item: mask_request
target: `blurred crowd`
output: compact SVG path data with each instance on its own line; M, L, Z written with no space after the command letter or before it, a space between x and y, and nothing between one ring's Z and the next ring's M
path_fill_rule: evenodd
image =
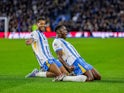
M9 21L9 31L13 32L18 31L32 31L32 25L36 23L36 19L41 16L45 16L47 20L47 31L54 31L55 26L58 24L62 24L66 25L69 29L71 31L116 31L124 31L124 0L0 0L0 17L7 17ZM3 20L0 20L0 31L3 31L4 29Z

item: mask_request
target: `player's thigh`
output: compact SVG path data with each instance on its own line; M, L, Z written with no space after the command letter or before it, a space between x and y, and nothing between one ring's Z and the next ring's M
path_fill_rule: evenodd
M50 66L48 70L48 71L53 73L57 75L57 76L61 75L61 71L60 70L56 65L55 63L51 64L50 65Z
M91 68L93 67L88 64L83 60L79 58L80 59L78 59L73 63L74 67L74 73L77 75L84 74L86 71L88 74L88 76L92 76L92 72L91 74L90 71L91 73L90 69L93 69ZM89 75L90 73L91 75Z
M79 63L87 70L92 70L93 68L93 66L87 63L83 58L78 58L80 59Z
M54 63L58 66L61 72L67 75L69 74L60 61L56 59L53 59Z
M53 61L59 68L63 66L61 62L59 60L55 59L53 59Z
M46 76L49 77L56 77L56 74L55 74L51 72L48 72L47 70Z
M77 61L73 63L74 69L74 74L77 75L81 75L85 73L86 71L86 70L83 66L83 65L78 62L80 61Z
M44 70L44 71L48 71L54 73L56 75L60 75L61 73L61 72L57 65L56 65L52 59L51 59L49 60L48 60L44 63L42 67Z
M89 79L90 80L92 81L94 78L91 70L94 68L89 64L85 62L86 61L81 58L79 62L79 63L86 71L85 70L84 75L86 75Z

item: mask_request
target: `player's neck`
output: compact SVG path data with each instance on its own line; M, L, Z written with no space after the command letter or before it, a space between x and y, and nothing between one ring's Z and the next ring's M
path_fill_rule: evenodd
M40 32L45 32L43 30L39 29Z
M45 32L45 29L43 28L39 28L40 33L41 32Z
M62 37L62 36L57 35L56 37L58 38L65 39L67 39Z

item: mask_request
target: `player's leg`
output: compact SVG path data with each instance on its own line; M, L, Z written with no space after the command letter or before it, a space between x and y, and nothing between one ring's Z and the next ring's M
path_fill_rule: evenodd
M46 74L49 74L49 78L52 74L52 76L56 76L55 77L58 81L62 80L64 76L61 72L59 68L57 66L51 58L50 60L46 61L42 66L42 67L44 70L45 71L50 72Z
M79 58L80 59L78 59L73 63L74 69L74 73L77 75L83 75L87 76L87 80L85 81L93 81L94 79L93 75L92 74L91 70L89 70L89 68L85 61L83 61L83 60Z
M84 63L85 64L86 72L83 74L86 75L88 77L87 80L88 81L93 81L94 79L94 77L92 71L91 71L93 68L90 64Z
M62 73L66 75L69 75L69 73L62 64L59 60L55 59L52 60L55 62L55 63L59 68Z
M98 71L97 71L94 67L91 71L93 75L95 80L101 80L101 76Z
M46 71L42 71L40 70L39 72L39 70L35 68L34 70L26 75L25 78L34 77L55 77L56 75L54 73Z
M70 81L81 82L85 82L87 77L83 75L75 76L67 76L62 74L60 70L56 65L57 64L51 63L53 64L48 64L52 62L50 62L48 63L47 61L43 66L44 71L39 71L36 69L35 69L31 72L30 77L36 77L34 76L45 77L57 77L53 80L56 81ZM59 67L63 69L63 66ZM55 72L56 71L58 72Z
M59 68L63 74L67 75L71 74L64 68L66 67L62 66Z
M57 59L52 59L52 60L57 66L60 69L61 73L65 74L65 75L69 75L69 72L64 67L61 63L60 61L57 60ZM46 73L47 74L47 77L55 77L56 75L53 73L52 72L48 72ZM43 69L42 67L41 69ZM41 73L43 73L42 71ZM43 70L42 70L43 71ZM40 73L40 72L39 73ZM39 75L40 75L40 74ZM42 75L42 74L41 75Z
M54 73L46 71L40 71L36 73L35 76L40 77L55 77L56 75Z
M25 76L26 77L37 77L35 76L40 77L54 77L58 76L63 73L64 74L66 74L67 76L68 73L61 63L58 61L54 59L55 60L50 60L45 62L42 66L38 72L38 69L34 69L32 72Z
M63 81L68 81L81 82L85 82L87 78L87 77L83 75L73 76L68 76L69 74L62 64L57 60L55 59L53 60L55 63L59 68L62 73L65 74L65 75L62 80Z
M50 65L48 71L53 73L57 76L61 75L62 74L60 70L56 65L55 63L51 64Z
M55 77L56 75L54 73L46 71L41 67L40 68L40 69L38 73L36 75L40 77Z
M85 82L87 78L85 75L78 75L76 76L65 76L63 79L63 81L67 81L80 82Z
M87 63L86 62L86 67L87 65L88 69L92 74L94 78L94 80L101 80L101 77L99 73L94 67Z
M93 75L91 71L92 70L88 70L83 74L87 76L87 80L85 81L93 81L94 79Z
M53 61L54 60L49 60L44 63L45 64L40 64L39 59L38 61L40 65L41 67L42 65L41 69L43 69L39 71L36 69L35 68L32 72L25 76L26 77L33 77L37 76L42 77L53 77L60 76L62 74L60 70ZM43 70L43 71L42 72L42 70Z

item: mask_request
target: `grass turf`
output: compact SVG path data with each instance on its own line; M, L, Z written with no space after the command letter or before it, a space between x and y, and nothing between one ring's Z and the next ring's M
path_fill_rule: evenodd
M31 78L25 79L24 76L28 73L32 71L35 67L39 68L38 62L37 61L32 51L31 46L26 46L24 40L16 40L0 39L0 93L36 93L34 92L39 93L37 92L44 93L123 93L124 91L124 38L112 38L108 39L92 38L70 38L66 40L73 44L78 51L81 55L87 62L91 64L100 72L102 76L102 80L100 81L88 82L84 83L68 82L54 82L50 81L53 79L49 78ZM50 47L53 40L54 39L49 39ZM52 54L56 57L55 53L54 53L52 48L51 47Z

